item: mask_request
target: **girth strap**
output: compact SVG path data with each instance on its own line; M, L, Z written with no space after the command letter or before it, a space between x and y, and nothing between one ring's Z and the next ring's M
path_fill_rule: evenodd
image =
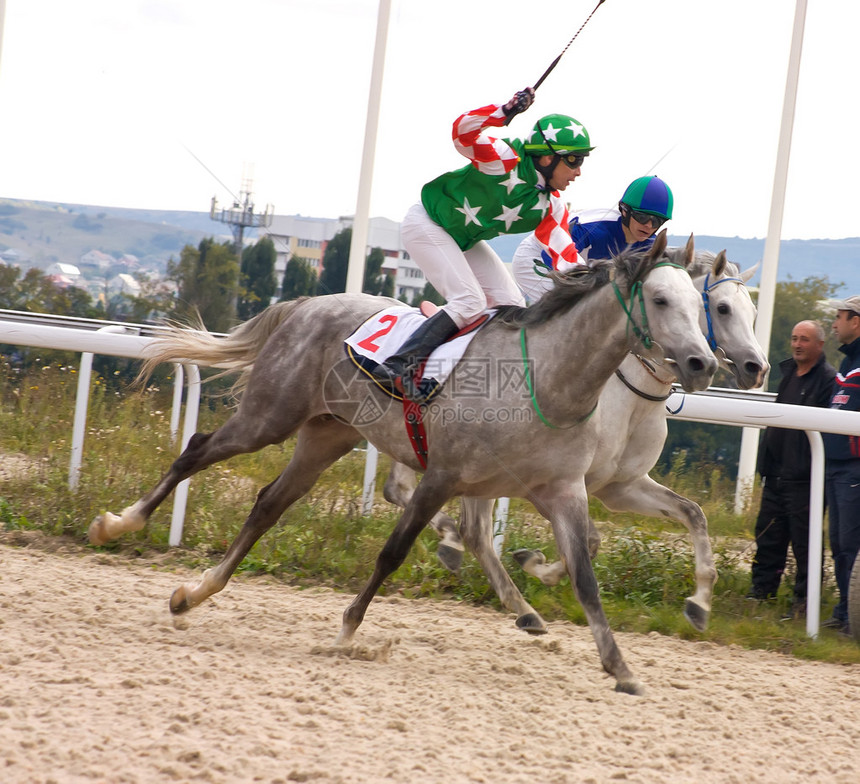
M407 433L416 456L422 469L426 469L428 452L428 441L423 422L423 416L426 406L409 399L404 393L403 398L404 419Z

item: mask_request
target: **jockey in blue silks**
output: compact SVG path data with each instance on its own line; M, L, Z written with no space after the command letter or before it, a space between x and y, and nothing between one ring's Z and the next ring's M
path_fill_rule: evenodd
M579 253L580 260L586 262L611 258L629 248L636 250L647 249L653 242L654 236L661 226L673 216L673 193L664 181L655 176L645 176L636 179L628 186L620 200L617 208L582 211L570 217L569 231ZM513 258L513 271L516 282L530 302L535 302L552 284L548 276L550 270L565 271L569 266L558 260L554 261L543 250L532 233L521 242Z

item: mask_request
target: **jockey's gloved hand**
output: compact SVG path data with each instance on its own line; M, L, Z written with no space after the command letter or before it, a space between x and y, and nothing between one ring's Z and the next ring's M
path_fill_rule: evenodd
M509 120L516 115L525 111L531 106L534 100L535 92L532 87L529 87L517 92L512 99L505 104L502 108L504 114Z

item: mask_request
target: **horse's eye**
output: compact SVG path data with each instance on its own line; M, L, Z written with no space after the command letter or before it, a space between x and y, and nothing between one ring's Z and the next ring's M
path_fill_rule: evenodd
M721 315L726 315L730 314L731 310L728 304L722 303L717 307L717 312Z
M668 304L667 300L663 297L654 297L653 301L655 305L660 307L664 307Z

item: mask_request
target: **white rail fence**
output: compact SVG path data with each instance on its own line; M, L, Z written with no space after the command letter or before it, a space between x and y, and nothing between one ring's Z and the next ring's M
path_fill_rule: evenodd
M824 456L821 432L860 435L860 413L774 403L772 394L711 389L705 392L687 395L676 391L666 403L674 419L759 428L771 426L807 431L812 453L807 631L810 636L817 636L820 617L821 568L823 548ZM0 310L0 343L82 352L69 474L70 488L78 487L93 353L137 359L144 357L146 348L160 330L156 327L114 323L83 319L70 319ZM182 450L196 431L200 396L200 373L196 365L186 365L188 390L181 446ZM169 540L171 547L181 543L189 480L185 480L176 488ZM365 470L362 508L365 514L372 513L376 451L369 448ZM183 366L177 364L170 432L175 436L178 428L184 379ZM497 538L502 536L508 501L501 498L496 510Z
M82 352L78 381L69 472L69 487L76 490L79 482L91 380L92 355L98 354L138 359L143 358L145 350L159 330L153 327L38 315L9 311L0 311L0 343L78 352ZM183 450L196 431L200 397L200 375L197 366L188 364L188 390L181 446ZM169 540L170 546L178 546L181 541L190 480L183 480L175 489ZM171 433L175 442L181 413L182 392L185 374L182 365L175 365L174 395L171 416Z

